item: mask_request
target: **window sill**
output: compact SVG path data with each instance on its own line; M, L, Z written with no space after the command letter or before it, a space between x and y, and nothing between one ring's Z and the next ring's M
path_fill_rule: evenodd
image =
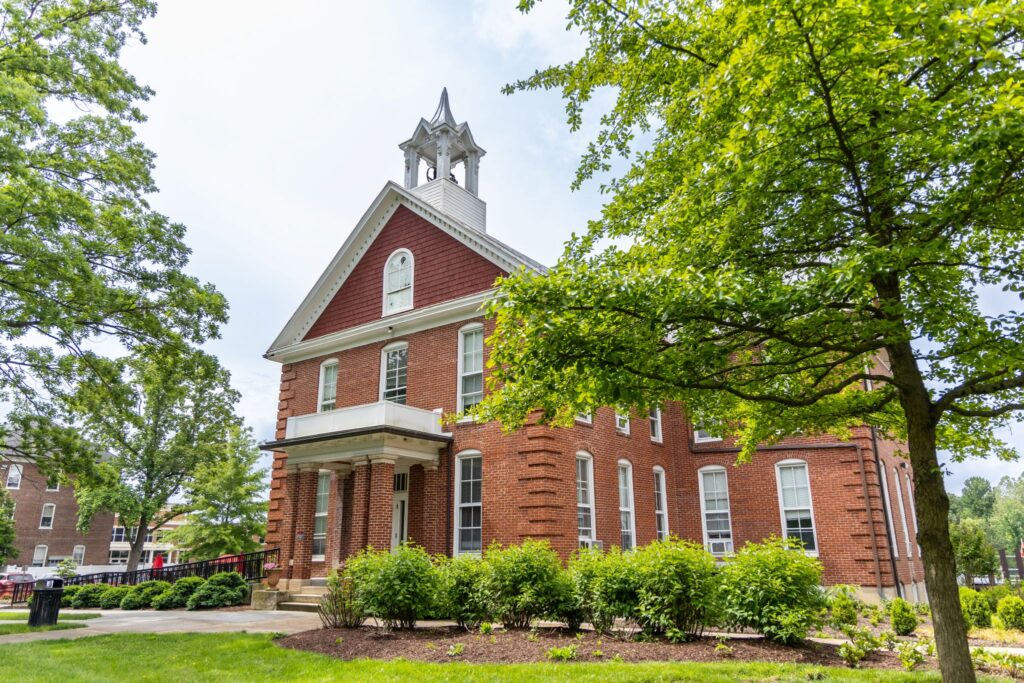
M385 318L393 316L397 314L413 310L414 306L409 306L400 309L396 309L391 311L386 311L382 312L382 318Z
M653 444L660 445L664 445L664 443L662 439L653 439L652 437L651 441Z
M616 428L616 432L615 432L618 436L629 437L631 436L629 432L617 429Z

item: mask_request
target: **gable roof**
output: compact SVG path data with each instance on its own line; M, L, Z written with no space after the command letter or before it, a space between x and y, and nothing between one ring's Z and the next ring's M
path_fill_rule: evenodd
M265 356L269 356L279 349L302 341L308 332L349 276L368 248L399 207L404 206L473 251L507 272L511 272L523 267L538 272L547 272L544 266L484 232L468 226L449 216L390 180L379 193L267 351Z

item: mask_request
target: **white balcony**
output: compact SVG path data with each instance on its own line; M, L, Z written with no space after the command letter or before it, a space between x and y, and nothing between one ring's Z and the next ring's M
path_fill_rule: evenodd
M361 405L313 414L289 417L287 421L285 440L306 438L336 433L377 428L388 428L406 430L426 435L445 436L441 424L441 413L384 401L375 403Z

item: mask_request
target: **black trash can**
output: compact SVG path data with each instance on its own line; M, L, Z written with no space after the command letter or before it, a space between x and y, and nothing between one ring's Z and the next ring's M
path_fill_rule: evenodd
M58 577L38 579L33 593L28 625L33 626L53 625L57 623L63 590L63 579Z

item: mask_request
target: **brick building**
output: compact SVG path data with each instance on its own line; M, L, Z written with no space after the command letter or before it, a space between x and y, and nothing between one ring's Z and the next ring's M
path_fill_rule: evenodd
M276 439L264 446L274 452L267 544L282 548L289 588L298 589L367 545L385 549L410 539L435 554L478 552L492 541L512 543L528 538L547 538L564 557L581 545L634 547L671 534L701 542L719 555L774 534L796 536L825 563L825 582L859 584L867 597L900 593L911 599L923 599L923 571L917 546L909 465L894 455L896 448L863 427L848 442L825 436L792 439L761 450L751 463L735 468L736 448L690 425L681 406L671 404L649 414L618 415L611 407L578 418L573 428L554 429L535 424L504 436L496 423L442 425L440 417L472 406L481 398L491 323L479 313L497 277L522 267L542 271L544 267L487 234L485 204L477 196L480 149L466 123L455 123L445 93L432 120L421 119L412 138L402 144L406 165L404 187L391 182L384 186L265 356L282 364ZM465 176L461 186L450 173L457 163ZM421 185L421 161L429 168Z
M74 497L74 486L48 479L31 460L8 455L0 463L0 481L15 504L14 514L15 540L20 554L13 564L38 567L55 566L63 559L73 559L78 565L103 565L107 563L113 514L100 511L94 518L89 531L85 533L77 531L78 507Z

